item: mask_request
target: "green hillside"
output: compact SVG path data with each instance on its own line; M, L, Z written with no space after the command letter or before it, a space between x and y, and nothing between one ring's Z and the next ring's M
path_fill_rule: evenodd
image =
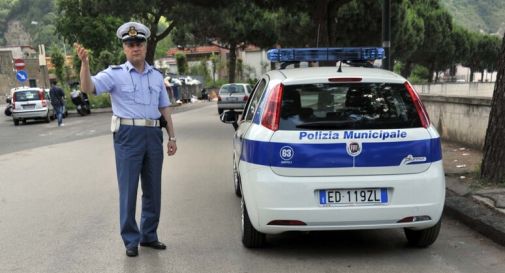
M440 0L442 4L446 7L453 17L456 23L473 31L483 31L487 33L498 33L502 36L505 30L505 0Z

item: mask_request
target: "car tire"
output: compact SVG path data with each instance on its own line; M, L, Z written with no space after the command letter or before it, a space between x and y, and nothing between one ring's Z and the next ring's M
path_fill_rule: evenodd
M235 164L235 160L234 159L232 163L233 165L233 171L234 189L235 195L238 197L242 197L241 188L241 182L240 177L236 168Z
M405 228L404 231L406 237L409 245L420 248L424 248L429 246L435 242L439 234L441 226L441 218L435 226L425 229L420 230L416 230Z
M45 118L45 122L48 123L52 122L51 121L51 114L50 116L48 112Z
M242 241L243 245L247 248L260 248L265 246L266 240L266 235L257 231L253 226L250 221L245 203L244 198L241 199L242 222Z
M218 109L218 114L221 115L222 114L224 110L222 109Z
M13 122L15 126L18 126L19 124L19 120L15 119L13 119Z

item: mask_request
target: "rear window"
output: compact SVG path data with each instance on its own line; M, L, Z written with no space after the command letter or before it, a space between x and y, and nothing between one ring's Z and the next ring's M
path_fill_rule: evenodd
M39 91L37 90L28 90L24 91L18 91L14 93L15 101L20 101L18 102L25 101L36 100L40 100L39 95Z
M386 129L422 127L421 121L408 91L403 84L375 83L341 83L337 84L314 84L285 86L283 94L279 125L279 129L283 130L332 129Z
M224 85L220 90L220 94L241 93L245 93L244 86L242 85Z

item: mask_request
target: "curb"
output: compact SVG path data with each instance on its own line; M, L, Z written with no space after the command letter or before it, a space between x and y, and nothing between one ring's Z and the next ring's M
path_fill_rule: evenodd
M503 215L484 205L472 200L472 196L459 196L451 190L447 188L447 192L444 209L444 214L448 215L458 220L474 230L489 238L500 245L505 246L505 218Z

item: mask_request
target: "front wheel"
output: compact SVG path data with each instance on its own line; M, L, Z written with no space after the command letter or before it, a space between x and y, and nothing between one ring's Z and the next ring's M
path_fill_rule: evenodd
M243 245L247 248L260 248L264 246L266 242L266 235L257 231L251 223L249 218L247 209L245 203L244 198L242 198L241 201L242 223L242 241Z
M406 228L404 230L405 235L408 241L408 244L415 247L424 248L429 246L435 242L438 236L441 226L441 218L435 226L426 229L418 230L414 230Z

